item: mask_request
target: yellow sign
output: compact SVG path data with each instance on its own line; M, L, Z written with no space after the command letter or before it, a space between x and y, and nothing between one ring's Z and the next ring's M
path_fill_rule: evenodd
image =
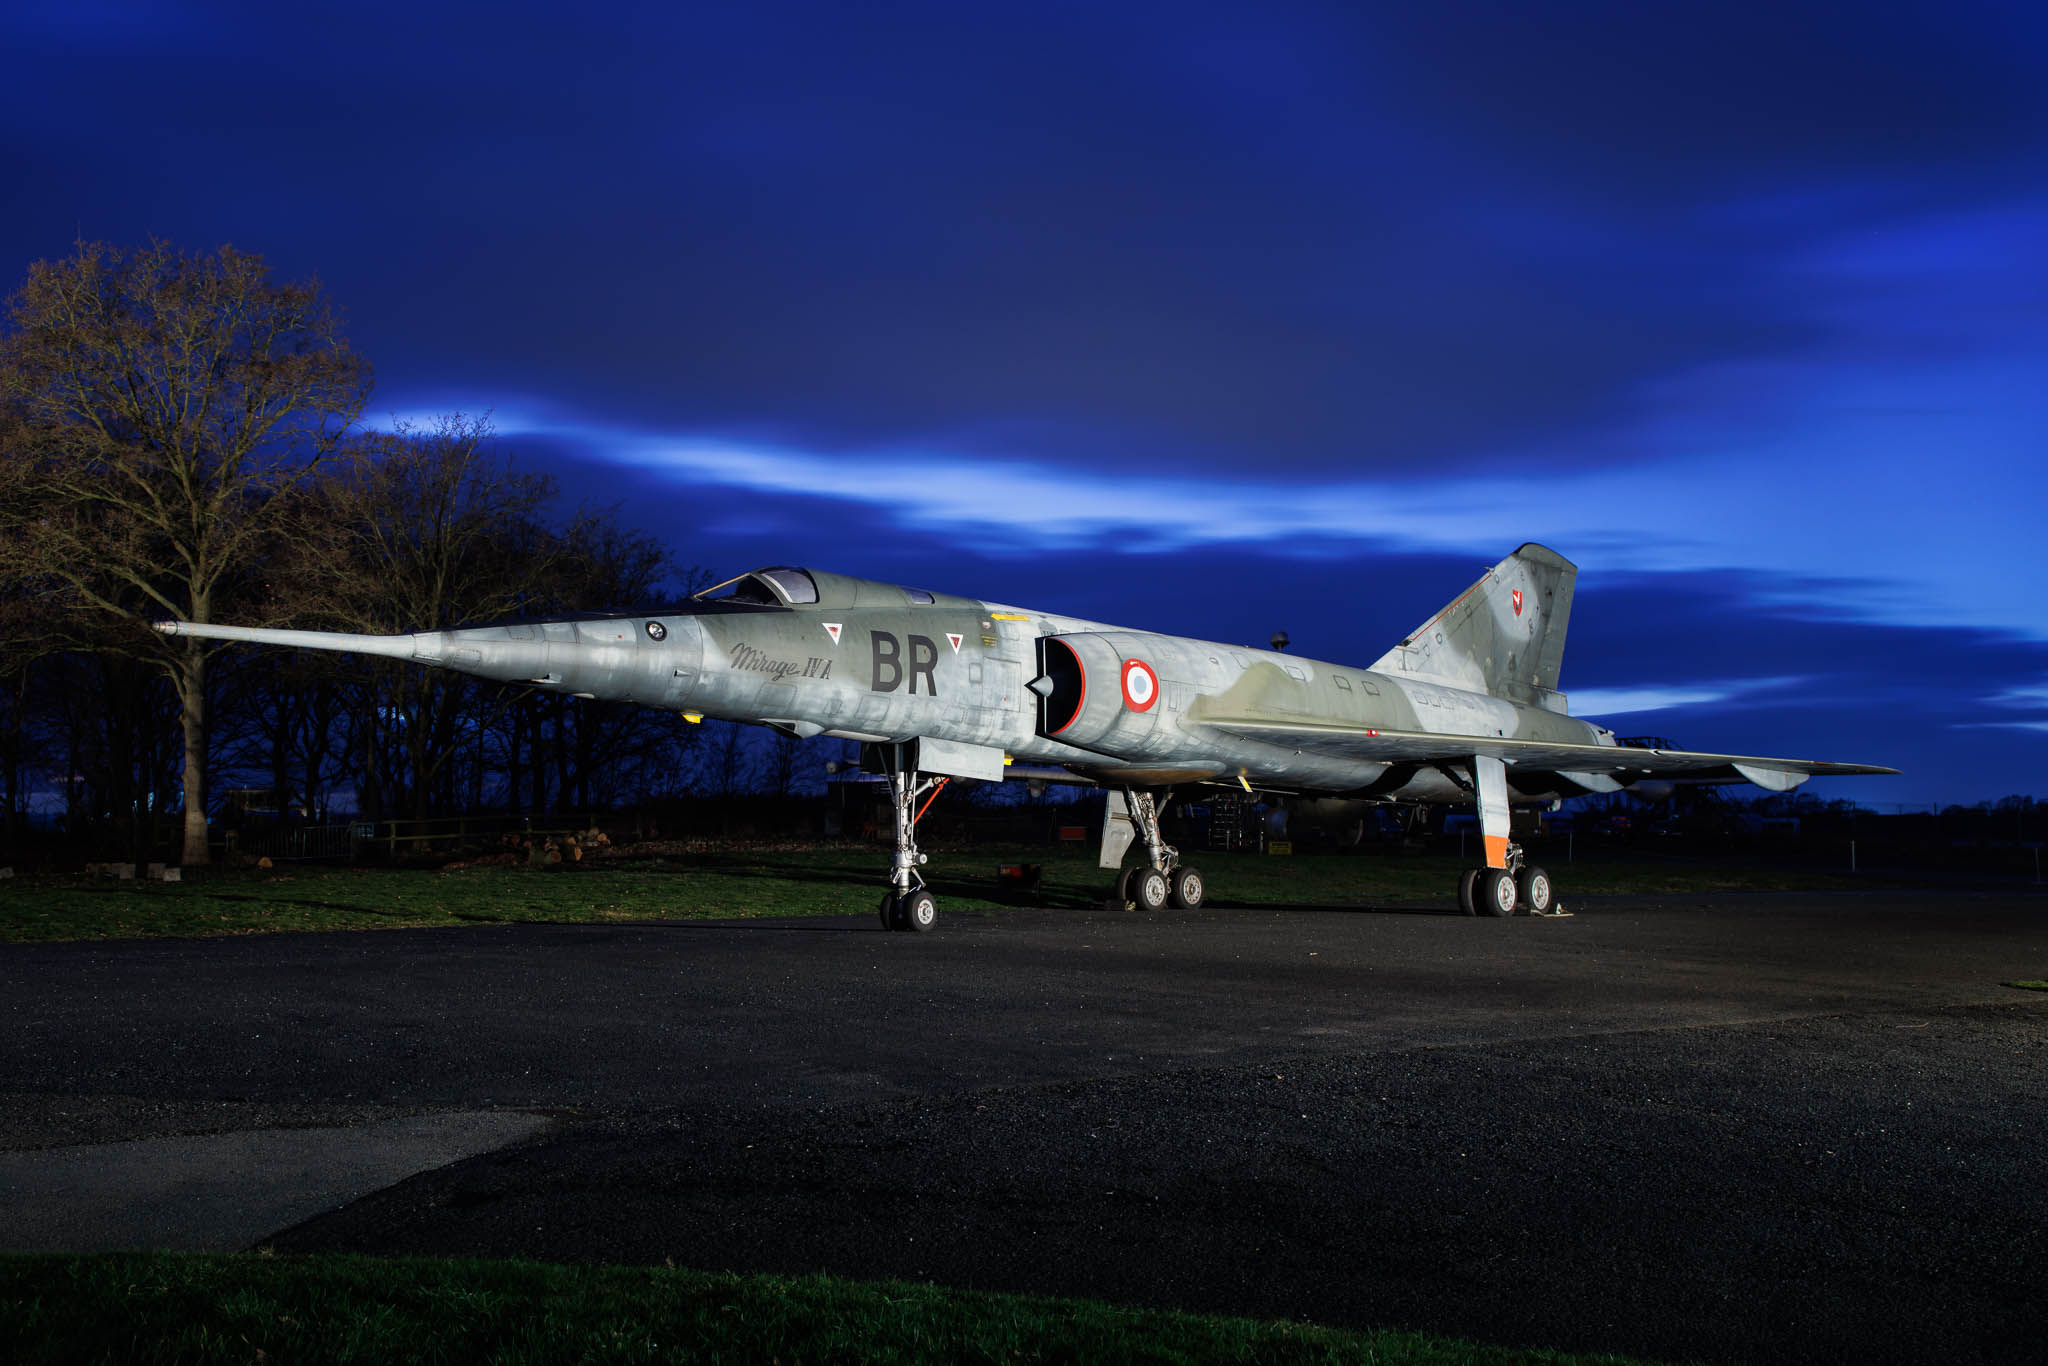
M1292 841L1270 841L1267 846L1267 853L1273 855L1292 855Z

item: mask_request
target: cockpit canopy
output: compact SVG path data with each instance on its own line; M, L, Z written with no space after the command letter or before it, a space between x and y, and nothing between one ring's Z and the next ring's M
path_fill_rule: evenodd
M815 579L808 571L795 567L775 566L756 570L712 586L692 595L692 601L715 601L772 607L818 604L819 595Z
M707 609L736 611L802 607L979 606L968 599L790 566L770 566L729 579L692 595L691 601Z

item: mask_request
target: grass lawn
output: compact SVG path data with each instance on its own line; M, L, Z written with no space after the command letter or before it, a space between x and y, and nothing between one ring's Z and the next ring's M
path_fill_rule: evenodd
M741 1276L663 1268L562 1266L521 1262L125 1253L97 1255L0 1255L0 1317L14 1362L508 1362L923 1363L1380 1363L1390 1366L1627 1365L1624 1358L1496 1348L1412 1333L1344 1331L1294 1323L1208 1316L894 1282L855 1282L826 1277Z
M179 883L38 876L0 882L0 942L426 927L479 923L592 923L687 918L875 914L888 858L886 847L835 843L804 849L746 847L655 856L617 851L553 867L471 866L453 869L300 865L265 869L206 869ZM1371 854L1274 857L1251 853L1205 853L1189 858L1204 872L1213 909L1288 905L1451 904L1461 863L1455 858ZM945 915L1019 905L1077 908L1100 905L1109 880L1091 854L1042 845L1029 848L932 848L925 872ZM1783 870L1743 863L1638 859L1557 863L1550 868L1566 906L1578 894L1809 890L1870 886L1870 880ZM1029 862L1044 867L1042 886L1031 893L998 877L999 865Z

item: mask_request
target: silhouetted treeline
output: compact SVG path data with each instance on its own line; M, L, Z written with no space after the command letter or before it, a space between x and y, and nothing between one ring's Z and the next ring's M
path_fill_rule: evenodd
M56 806L72 843L107 854L204 862L209 816L263 812L268 819L321 820L339 803L367 818L420 817L492 807L517 812L593 809L676 791L690 776L694 729L673 713L559 697L388 661L165 638L148 624L166 618L379 633L446 628L507 617L625 609L674 596L687 586L661 546L602 511L566 507L549 477L519 471L483 419L450 416L427 427L371 432L357 423L370 391L369 366L350 350L317 283L273 283L260 258L228 248L195 257L157 242L135 252L82 243L70 259L33 266L0 331L0 799L7 843L25 842L31 810Z
M360 818L417 818L490 809L528 813L599 810L683 791L696 775L695 729L672 712L564 697L389 660L248 646L216 648L206 671L209 730L205 778L215 822L322 822L339 806ZM681 585L664 549L599 512L563 513L551 479L517 472L481 422L452 417L430 430L367 435L292 490L285 528L216 604L216 620L378 633L451 627L506 617L617 609L677 596ZM179 699L167 671L134 654L134 626L91 614L38 612L36 591L17 587L6 616L8 655L0 681L0 789L18 843L32 803L61 803L61 828L92 849L117 856L167 848L182 801Z

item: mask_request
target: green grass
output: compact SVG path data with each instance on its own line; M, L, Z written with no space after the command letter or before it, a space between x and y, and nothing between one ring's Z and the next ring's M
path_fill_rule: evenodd
M1346 1331L1296 1323L1207 1316L896 1282L853 1282L821 1276L742 1276L661 1268L564 1266L521 1262L124 1253L94 1255L0 1254L0 1324L14 1362L507 1362L923 1363L1384 1363L1388 1366L1566 1366L1575 1363L1627 1366L1623 1358L1489 1347L1415 1333Z
M735 849L654 857L600 856L556 867L474 866L453 870L305 865L270 869L207 869L180 883L44 876L13 879L0 890L0 942L16 942L426 927L481 923L592 923L759 916L875 914L889 853L881 846L831 844L809 849ZM1202 869L1218 912L1234 907L1401 904L1449 906L1461 864L1452 856L1202 854L1189 858ZM947 914L986 912L1006 904L1074 908L1100 905L1109 878L1088 853L1043 847L934 849L925 871ZM1564 904L1581 894L1808 890L1869 885L1849 878L1747 865L1638 859L1551 866ZM1044 866L1043 887L1028 893L998 878L998 865L1021 861Z
M2016 980L2005 983L2009 987L2026 990L2041 991L2048 991L2048 980Z

